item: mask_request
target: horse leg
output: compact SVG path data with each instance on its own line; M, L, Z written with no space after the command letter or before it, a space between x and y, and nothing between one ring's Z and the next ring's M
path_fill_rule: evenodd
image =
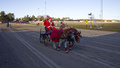
M73 47L74 43L74 41L72 41L72 44L69 44L69 48L71 51L71 47ZM70 41L69 40L69 42L70 42Z
M59 44L57 49L59 52L60 48L62 41L59 41Z
M54 41L53 44L53 48L56 49L56 46Z
M69 50L71 50L71 41L69 41Z
M65 42L65 49L66 53L68 53L67 46L67 42Z

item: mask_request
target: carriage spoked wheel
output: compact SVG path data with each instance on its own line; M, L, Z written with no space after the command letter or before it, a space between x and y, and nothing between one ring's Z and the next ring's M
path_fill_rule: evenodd
M43 42L44 40L44 45L47 46L48 44L48 39L46 35L45 34L44 38Z
M40 36L39 41L40 39L40 43L43 43L43 36Z

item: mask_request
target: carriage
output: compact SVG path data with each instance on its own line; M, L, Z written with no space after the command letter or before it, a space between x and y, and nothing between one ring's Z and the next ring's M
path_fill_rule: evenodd
M59 52L61 44L62 43L64 43L65 47L65 50L68 54L67 46L66 42L67 43L68 40L69 44L69 48L70 50L73 45L74 45L75 41L79 43L80 42L81 32L79 32L74 28L69 28L65 29L59 29L61 30L56 29L49 33L44 32L44 34L41 30L40 28L40 38L39 36L40 43L44 43L45 47L46 46L50 43L52 42L53 46L53 48L57 49ZM57 47L55 44L57 41L59 44ZM71 43L72 43L72 44L71 45Z
M43 32L45 33L41 33L41 28L40 30L40 38L39 36L40 43L44 43L45 47L46 46L48 45L48 41L49 37L48 39L48 33ZM49 39L49 41L50 41L50 40Z

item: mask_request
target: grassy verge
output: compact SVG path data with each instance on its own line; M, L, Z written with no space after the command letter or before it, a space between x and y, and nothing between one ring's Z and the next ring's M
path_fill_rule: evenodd
M86 23L74 22L70 22L68 23L63 23L65 24L69 27L72 27L80 29L85 29L96 30L100 30L109 31L113 31L120 32L120 23L102 23L103 28L101 29L102 28L97 29L94 22L93 24L92 22L92 28L90 28L90 23L87 24L87 28L86 25ZM101 23L98 23L99 28L101 25ZM57 23L58 27L60 26L60 23ZM41 25L43 26L43 23L38 24ZM32 24L30 25L35 25L38 26L36 24ZM0 25L2 25L1 23ZM55 24L56 26L56 23Z
M89 22L86 27L86 24L87 23L74 22L72 23L64 23L69 26L67 27L72 27L81 29L85 29L96 30L100 30L109 31L113 31L120 32L120 23L101 23L103 24L99 23L98 24L99 28L102 24L103 28L101 28L97 29L95 23L92 23L92 28L90 28L90 24ZM58 23L58 26L60 26L60 23Z

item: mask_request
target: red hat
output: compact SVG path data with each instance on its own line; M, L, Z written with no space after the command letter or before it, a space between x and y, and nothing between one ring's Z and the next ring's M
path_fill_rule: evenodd
M52 20L51 16L49 19Z
M50 17L48 14L47 17Z

